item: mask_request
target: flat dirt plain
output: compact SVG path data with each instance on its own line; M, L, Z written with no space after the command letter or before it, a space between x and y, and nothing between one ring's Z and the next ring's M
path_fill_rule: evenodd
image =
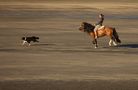
M37 1L27 0L22 1L18 0L12 1L4 0L0 2L0 90L138 90L138 2L135 0L122 0L115 1L111 0L103 1L98 0L94 0L90 2L90 0L83 1L79 0L73 1L68 1L63 0L59 1L50 0L46 1L42 0ZM85 33L79 31L78 28L81 22L85 21L94 24L98 19L98 14L103 13L105 17L104 25L115 27L119 35L122 42L119 46L115 47L109 47L108 44L109 39L107 37L99 38L98 40L99 48L95 49L91 42L91 38ZM22 46L22 42L21 38L24 36L39 36L39 43L32 43L31 47L26 46Z

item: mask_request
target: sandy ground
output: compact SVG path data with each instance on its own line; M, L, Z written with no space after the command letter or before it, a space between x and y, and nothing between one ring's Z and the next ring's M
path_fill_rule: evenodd
M2 2L0 5L0 41L0 90L137 90L138 88L138 39L138 7L137 3L118 3L118 7L112 3L100 3L84 4L80 3L70 4L60 4L56 5L56 3L31 3L14 3ZM104 25L112 26L116 28L122 42L118 47L108 47L108 41L109 41L107 37L99 38L98 40L99 48L95 49L91 42L91 38L86 34L79 31L78 28L82 21L86 21L94 24L97 20L97 15L100 13L105 14L105 20ZM21 37L26 36L31 36L33 35L40 37L40 43L32 43L32 46L29 47L20 45L22 44Z

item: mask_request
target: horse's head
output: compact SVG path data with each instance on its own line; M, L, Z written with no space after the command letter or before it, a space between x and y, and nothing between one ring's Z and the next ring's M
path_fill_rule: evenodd
M82 22L79 28L80 31L85 32L92 32L95 27L95 26L92 25L86 22Z
M87 22L82 22L79 28L80 31L85 32L85 23Z

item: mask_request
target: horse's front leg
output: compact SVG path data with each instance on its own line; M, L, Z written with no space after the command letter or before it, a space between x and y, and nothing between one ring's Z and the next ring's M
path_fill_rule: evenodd
M95 46L95 48L98 48L97 39L94 39L93 42L95 43L93 43Z
M92 43L96 46L94 47L97 48L98 47L97 40L95 37L95 36L94 32L90 32L89 34L93 39Z
M96 49L98 47L97 40L95 38L92 42L95 46Z

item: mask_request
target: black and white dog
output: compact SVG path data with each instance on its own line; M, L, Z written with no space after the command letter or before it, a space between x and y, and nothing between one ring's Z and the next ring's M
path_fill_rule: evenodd
M34 42L40 42L38 41L39 37L33 36L31 37L22 37L23 42L22 45L25 45L27 43L30 47L31 43L30 45L31 41Z

